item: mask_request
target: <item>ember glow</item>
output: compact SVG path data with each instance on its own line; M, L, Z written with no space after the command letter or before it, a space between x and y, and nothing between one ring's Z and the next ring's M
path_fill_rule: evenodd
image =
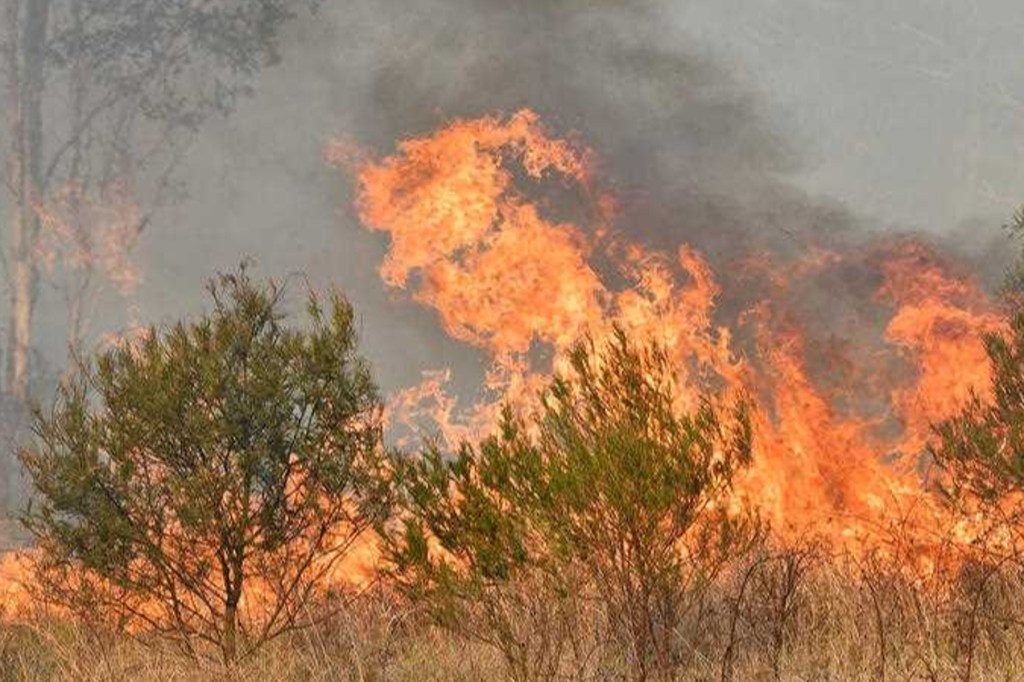
M26 620L30 619L35 606L31 597L28 582L32 577L33 556L31 552L8 552L0 557L0 620Z
M40 266L51 278L57 265L73 272L96 271L115 286L121 294L128 294L137 286L140 275L136 266L131 260L131 253L144 223L138 206L132 198L132 192L122 183L111 183L100 192L97 200L77 184L69 184L52 193L46 202L34 207L44 229L34 246L34 255Z
M614 194L601 190L598 155L576 142L554 136L532 111L453 122L432 134L401 142L393 156L363 162L357 170L359 215L368 228L388 233L391 248L379 272L385 282L435 310L448 335L479 348L490 362L479 403L466 407L445 391L448 368L427 374L423 383L393 396L390 420L421 427L426 423L448 441L477 437L493 426L501 402L524 404L562 363L572 342L587 333L599 341L619 325L639 342L657 342L669 351L678 371L680 410L694 407L703 391L754 400L755 460L736 493L754 504L780 535L818 532L846 544L870 541L873 530L913 512L920 533L938 533L947 520L927 490L921 464L932 424L950 415L972 391L988 391L989 371L981 335L1002 328L994 306L970 277L957 272L924 243L914 239L841 251L822 250L811 245L799 261L776 262L773 254L754 254L736 269L750 273L746 306L737 314L718 309L724 284L699 250L683 242L672 252L656 251L630 238L628 228L616 223ZM851 386L838 389L823 379L843 365L814 371L808 349L813 332L785 304L814 277L854 262L870 270L878 284L863 303L888 321L874 339L846 341L853 354L875 358Z

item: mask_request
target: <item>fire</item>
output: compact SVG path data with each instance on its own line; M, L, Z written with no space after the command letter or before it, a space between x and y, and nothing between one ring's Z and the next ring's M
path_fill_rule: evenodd
M884 265L885 283L879 295L897 305L897 311L890 321L885 333L886 340L900 348L916 362L919 375L914 385L893 389L892 403L907 425L907 438L901 445L905 451L916 451L924 445L930 425L950 415L969 397L972 390L984 390L989 384L989 362L980 338L981 334L1006 331L1005 322L992 310L981 293L966 280L949 277L919 244L909 243Z
M32 622L44 614L68 614L62 607L51 602L35 588L37 573L44 564L34 547L0 554L0 622ZM328 557L325 564L320 558L314 559L314 569L324 575L324 592L368 589L377 579L380 556L379 548L368 532L355 537L340 536L329 538L327 545L342 545L346 548L343 560L335 562ZM78 571L75 567L63 566L58 569L67 589L89 581L90 589L110 592L111 604L122 603L127 624L133 628L148 628L148 618L158 621L169 606L157 600L121 594L116 587ZM274 601L282 587L259 576L249 575L240 605L244 625L258 628L279 605ZM202 613L206 604L199 598L183 591L178 596L191 613ZM194 547L190 556L199 562L203 557ZM215 571L209 578L209 584L216 584L217 575ZM137 618L131 614L145 614L146 618Z
M33 552L29 550L23 551L11 551L0 555L0 621L21 620L30 620L37 610L38 606L31 595L29 587L32 577L34 562Z
M546 221L535 206L513 190L513 176L502 161L506 154L516 159L528 176L536 181L553 172L585 184L589 176L587 159L564 142L546 137L531 112L521 112L504 124L491 118L456 124L439 133L438 140L404 142L400 155L363 168L360 212L367 225L391 234L392 250L379 272L391 286L406 287L412 274L418 275L417 299L439 311L446 330L455 338L499 352L525 352L535 339L564 346L600 313L601 283L586 262L586 246L582 233L571 224ZM518 273L514 279L502 275L510 268ZM570 276L552 278L559 271Z
M742 276L723 279L699 250L684 242L669 252L650 249L616 226L616 197L599 189L596 154L576 142L554 136L531 111L452 122L434 133L401 142L394 154L380 159L336 145L328 157L353 169L358 181L357 211L367 228L387 234L391 246L379 272L384 282L434 310L447 334L480 350L488 360L479 402L466 408L446 389L453 373L445 367L425 374L422 382L392 395L387 416L390 427L410 426L414 435L427 422L449 443L479 438L494 427L503 401L528 405L553 372L563 369L570 346L585 333L600 342L618 326L640 343L658 342L677 368L678 409L691 410L708 391L727 397L744 395L752 404L755 462L738 483L735 495L755 506L784 539L814 531L850 548L873 542L878 529L906 521L922 539L951 531L965 543L976 534L968 520L951 520L928 492L919 469L932 424L952 414L973 391L986 391L991 377L981 335L1004 328L994 306L971 278L956 272L923 243L915 240L847 252L826 251L811 245L796 262L760 252L733 266ZM814 330L785 303L816 275L850 263L870 263L879 283L865 302L887 320L873 339L850 340L862 356L883 357L900 371L863 370L869 374L842 395L823 381L813 362ZM21 617L32 604L23 586L32 569L32 553L6 555L0 562L0 592L6 617ZM333 584L364 584L374 579L378 550L371 540L360 538L349 559L330 571ZM53 259L58 250L70 253L72 264L86 258L55 208L43 217L59 248L45 248L39 257ZM115 281L131 283L134 274L119 252L101 245L88 251ZM738 312L719 308L728 287L744 287L746 309ZM258 586L248 599L260 602Z
M435 310L446 333L482 350L490 360L484 401L459 411L456 399L445 392L448 369L429 374L422 385L400 392L393 403L392 423L432 415L440 435L453 441L487 432L502 401L524 402L563 361L570 344L586 332L599 340L619 325L640 342L656 341L669 351L678 370L680 409L691 408L705 391L747 395L754 400L755 460L737 493L752 502L782 535L816 529L840 541L863 541L879 526L913 508L926 523L939 524L941 512L927 492L917 469L933 423L950 415L973 390L986 391L990 371L980 334L1002 328L994 307L971 278L956 274L919 241L888 246L876 273L882 283L871 301L889 320L867 351L907 365L907 370L865 382L878 390L843 403L884 405L870 413L844 407L810 369L808 327L791 315L776 292L795 289L805 278L853 260L865 262L866 254L828 252L811 246L800 262L775 263L771 254L753 254L746 265L768 282L763 297L726 325L717 306L723 289L709 262L695 247L682 242L675 254L653 251L614 228L614 197L597 189L595 153L579 144L553 136L534 112L522 111L506 118L492 116L452 122L434 133L399 143L396 153L376 161L364 156L357 170L359 216L370 229L388 233L391 247L380 270L383 281ZM572 221L552 217L567 212L579 217Z

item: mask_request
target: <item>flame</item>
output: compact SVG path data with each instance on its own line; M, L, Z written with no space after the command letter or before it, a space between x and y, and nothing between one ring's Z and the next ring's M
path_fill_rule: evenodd
M743 287L749 304L740 312L719 309L725 285L706 257L690 244L680 243L671 251L654 250L616 229L617 198L598 187L597 155L576 141L555 137L533 112L452 121L434 133L401 142L394 153L379 159L345 141L330 144L325 157L355 174L358 185L357 211L367 228L387 234L390 248L378 271L384 282L437 312L439 324L453 338L478 348L488 360L478 401L466 407L448 391L453 371L445 367L424 373L422 382L391 395L386 418L391 431L408 430L401 443L408 446L428 422L447 443L478 439L494 428L503 402L529 404L553 373L565 368L569 348L585 333L600 343L619 326L639 343L658 342L677 369L678 410L692 410L705 394L744 395L752 402L754 462L737 483L735 497L754 505L783 539L813 532L848 547L880 546L885 530L897 523L911 530L916 541L951 533L964 544L977 537L979 519L951 518L929 493L918 467L933 424L951 415L971 393L989 390L990 370L981 335L1005 328L994 306L970 277L956 271L919 240L887 245L873 271L881 284L865 300L886 319L876 338L849 340L860 357L883 357L900 371L862 370L867 376L836 392L813 367L814 330L786 305L818 274L872 258L864 251L830 252L811 245L796 261L761 252L732 265L741 275L726 285ZM22 583L33 568L32 553L9 554L0 561L0 587L9 618L32 606ZM334 585L361 585L373 580L379 549L364 537L328 577ZM40 213L58 245L74 242L59 209ZM115 282L128 263L90 247ZM52 260L58 248L41 245L41 261ZM847 363L841 352L830 358L836 367ZM933 557L920 556L921 566L936 566ZM260 601L258 586L249 598Z
M29 586L31 579L34 562L32 551L11 551L0 555L0 621L21 620L29 620L35 612L36 605L30 593Z
M43 614L68 614L59 603L50 601L50 595L40 595L34 587L39 570L49 570L35 548L28 548L0 554L0 623L33 622ZM380 550L370 532L350 538L342 532L325 540L324 546L344 546L344 556L338 561L317 557L313 558L312 573L322 574L322 583L310 596L350 590L361 591L373 584L379 573ZM97 576L82 572L75 565L63 565L56 568L66 590L88 582L90 589L105 592L111 610L122 610L121 616L131 630L142 630L148 627L149 619L156 623L166 618L168 605L144 596L123 593ZM275 599L279 596L282 586L259 575L247 575L245 588L239 607L243 626L257 629L279 607ZM179 595L180 602L196 613L202 613L205 603L195 596L182 591ZM188 555L190 561L202 561L204 552L194 545ZM209 585L216 584L216 571L209 578Z
M906 423L907 436L901 446L905 451L916 451L924 445L930 425L951 415L970 395L972 390L983 391L988 388L990 380L989 360L980 339L981 334L1008 331L1004 320L993 311L982 294L965 279L951 277L918 243L907 243L884 265L885 283L878 295L889 300L898 308L885 330L885 339L900 348L916 362L919 374L914 385L894 388L891 398L895 410Z
M406 287L413 272L418 275L417 300L438 310L447 331L455 338L502 353L526 351L535 339L564 346L600 313L601 283L586 262L586 246L582 233L571 224L546 221L535 206L513 190L513 176L502 159L514 156L528 176L534 180L553 172L586 184L589 175L587 159L564 142L547 138L531 112L521 112L503 124L493 118L459 123L440 132L436 140L404 142L399 155L365 167L361 173L360 213L368 226L391 234L391 252L379 272L391 286ZM514 279L505 275L511 268L518 273ZM551 277L562 271L566 277Z
M400 142L395 153L375 161L364 153L357 165L358 213L368 228L388 234L391 246L379 271L385 283L436 311L440 324L450 336L483 350L490 364L481 401L463 410L445 388L451 371L444 369L428 374L420 385L400 392L392 402L391 422L421 423L425 415L432 416L439 434L452 442L486 433L494 424L498 402L527 402L550 374L562 367L571 344L586 332L600 342L618 324L640 343L657 342L668 351L678 371L679 409L691 409L703 393L744 394L754 399L755 459L737 489L784 535L814 529L842 542L863 542L877 528L913 508L926 525L944 523L916 468L933 424L952 414L972 390L985 391L990 371L980 334L1003 327L995 308L972 279L952 271L924 243L909 240L887 250L878 271L882 284L869 302L888 315L888 322L867 351L908 365L908 370L865 383L883 388L848 403L885 405L871 415L844 408L811 370L808 328L788 312L779 291L795 292L810 276L866 256L810 248L798 262L775 263L772 254L753 254L744 267L764 280L764 295L728 324L719 323L722 287L706 257L684 242L672 254L650 249L613 229L616 198L596 188L596 154L579 144L553 136L534 112L524 110L506 118L491 116L451 122L432 134ZM566 212L583 216L576 222L552 217Z

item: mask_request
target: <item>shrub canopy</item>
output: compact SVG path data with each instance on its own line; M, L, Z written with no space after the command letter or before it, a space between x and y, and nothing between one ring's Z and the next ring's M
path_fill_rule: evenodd
M36 496L24 519L40 544L39 578L43 595L75 610L130 628L145 628L173 636L195 650L198 643L212 644L228 662L268 639L309 620L308 599L321 588L325 577L379 515L381 495L378 465L381 446L380 402L366 362L358 355L352 308L340 294L331 295L327 309L310 293L306 328L285 327L280 287L251 282L244 267L238 273L220 276L211 285L212 313L165 330L152 329L140 340L100 353L61 387L51 411L36 413L36 445L21 454L34 483Z
M642 678L674 668L672 633L688 603L686 596L695 594L723 564L730 550L750 535L745 515L725 513L722 505L735 471L750 460L751 430L744 406L727 407L727 417L707 399L691 414L680 413L668 358L658 347L635 348L619 330L610 341L599 347L590 339L576 346L570 356L571 370L555 378L540 397L540 409L526 417L506 408L498 433L476 446L465 443L453 457L432 446L417 458L399 458L395 463L404 515L403 527L390 536L391 557L396 573L413 595L428 599L443 622L456 625L477 604L505 597L504 587L527 576L542 574L556 597L577 588L567 582L580 576L603 604L614 631L620 632ZM492 630L509 636L515 630L501 621L502 608L486 608ZM522 645L505 641L511 659Z

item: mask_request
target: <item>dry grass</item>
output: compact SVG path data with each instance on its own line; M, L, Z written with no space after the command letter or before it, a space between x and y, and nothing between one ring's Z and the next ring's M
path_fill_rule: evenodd
M1012 572L967 566L949 574L943 583L918 581L882 562L845 562L789 553L748 557L709 593L695 599L675 639L679 665L674 679L682 681L765 680L912 680L1024 680L1024 582ZM328 622L274 642L230 672L215 663L191 660L166 643L143 642L57 620L0 628L0 682L155 680L361 680L406 682L511 680L500 650L487 643L496 633L454 633L432 626L426 614L378 590ZM588 601L580 597L572 612L576 620L557 673L520 673L517 679L611 680L634 679L624 662L627 658L595 608L577 608ZM550 608L523 611L523 619L543 611L550 619ZM528 619L520 631L537 637Z
M499 679L500 664L493 652L462 642L428 626L415 630L397 620L387 599L367 599L360 607L340 615L331 622L275 641L230 671L214 661L196 661L168 643L140 641L132 638L104 633L65 621L42 621L29 625L8 626L0 631L0 681L39 682L47 681L118 682L123 680L200 682L229 679L238 681L361 680L430 681Z

